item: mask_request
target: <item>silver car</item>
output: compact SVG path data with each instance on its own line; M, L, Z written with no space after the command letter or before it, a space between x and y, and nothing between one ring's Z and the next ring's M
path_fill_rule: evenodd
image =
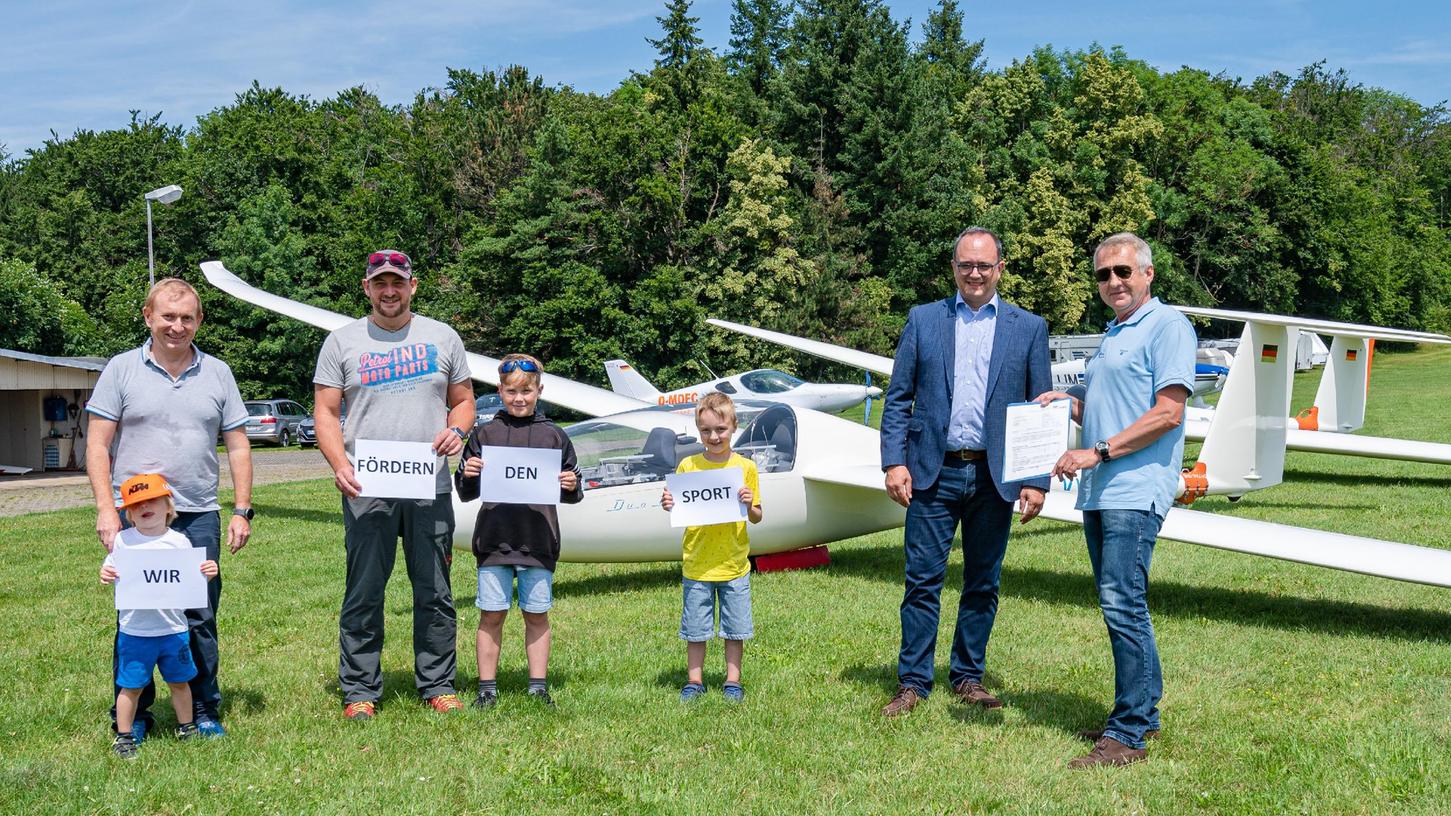
M245 402L249 415L245 428L248 439L254 443L261 442L286 447L299 437L299 428L303 420L309 416L308 412L299 404L289 400L274 399Z

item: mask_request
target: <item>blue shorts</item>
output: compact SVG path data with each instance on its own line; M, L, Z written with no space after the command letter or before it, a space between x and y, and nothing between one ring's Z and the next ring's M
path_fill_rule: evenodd
M478 568L478 587L475 604L480 610L496 612L509 610L514 594L516 576L518 604L522 611L530 613L547 613L552 607L552 571L541 567L503 566L483 566Z
M683 595L683 610L681 622L680 637L688 642L702 642L711 639L717 601L719 609L719 637L729 640L746 640L753 637L753 626L750 599L750 573L729 581L699 581L682 577Z
M191 652L189 632L150 637L130 635L122 632L117 637L116 651L118 666L115 682L118 687L126 689L143 689L152 681L153 670L159 668L166 683L180 683L192 680L198 674Z

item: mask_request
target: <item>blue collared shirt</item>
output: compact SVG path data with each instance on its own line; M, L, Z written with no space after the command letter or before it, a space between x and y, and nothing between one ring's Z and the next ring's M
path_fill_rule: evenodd
M1191 324L1181 313L1152 297L1124 322L1111 321L1097 353L1087 362L1082 439L1085 447L1115 435L1131 425L1154 405L1158 391L1177 384L1193 392L1197 341ZM1166 433L1142 449L1082 471L1076 506L1081 510L1150 509L1162 518L1173 503L1183 459L1184 430L1182 425Z
M946 442L949 450L981 450L985 448L984 424L987 384L1000 299L996 295L979 309L973 311L958 292L956 299L954 378L951 412Z

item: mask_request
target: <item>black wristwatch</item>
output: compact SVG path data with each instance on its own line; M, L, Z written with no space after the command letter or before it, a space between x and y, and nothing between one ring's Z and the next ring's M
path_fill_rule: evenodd
M448 429L458 436L460 440L467 442L468 436L466 432L455 426L449 426Z
M1099 457L1101 462L1107 462L1110 458L1109 443L1104 440L1099 440L1092 448Z
M253 508L249 507L244 508L240 507L235 507L232 512L233 516L239 516L250 522L254 518L255 512Z

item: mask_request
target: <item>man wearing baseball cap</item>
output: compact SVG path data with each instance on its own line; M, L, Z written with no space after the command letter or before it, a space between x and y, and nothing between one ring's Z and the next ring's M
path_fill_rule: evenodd
M382 694L381 659L384 628L384 591L394 565L399 535L413 593L413 638L416 686L422 698L438 712L457 712L464 708L455 690L456 620L449 575L454 521L447 457L458 453L474 420L475 409L466 352L458 335L450 326L410 312L411 299L419 286L409 257L397 250L385 249L369 254L361 286L373 306L370 314L332 332L323 344L314 374L317 445L332 468L342 500L346 562L346 581L339 628L339 673L345 716L353 721L371 719ZM428 499L364 496L353 465L356 440L428 442L437 456L435 495ZM345 430L339 420L344 400L349 411Z

